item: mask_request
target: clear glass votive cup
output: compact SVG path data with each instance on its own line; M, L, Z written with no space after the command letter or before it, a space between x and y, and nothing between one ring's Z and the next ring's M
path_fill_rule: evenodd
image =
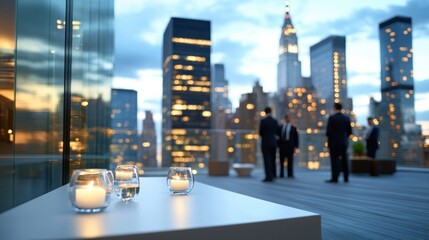
M72 205L75 211L85 213L90 213L99 212L106 208L110 203L110 196L112 191L113 185L113 174L110 170L102 169L78 169L73 171L70 181L69 186L69 198Z
M173 195L183 195L187 194L193 189L194 183L194 178L191 167L170 167L167 177L167 184L168 188Z
M126 202L131 200L137 197L139 193L140 186L138 173L137 171L137 167L133 165L120 165L116 167L115 172L114 190L118 198Z

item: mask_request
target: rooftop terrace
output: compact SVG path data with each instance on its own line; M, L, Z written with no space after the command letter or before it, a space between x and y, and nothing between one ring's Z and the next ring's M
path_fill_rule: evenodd
M295 171L295 179L281 178L271 183L262 183L263 173L262 169L255 169L250 177L239 177L232 171L229 176L210 176L206 174L200 174L196 176L196 181L224 189L272 202L320 214L322 218L322 233L323 239L429 239L429 171L421 170L401 169L393 175L382 175L373 178L367 174L352 174L348 183L344 183L340 175L340 182L336 184L324 183L330 176L330 171Z

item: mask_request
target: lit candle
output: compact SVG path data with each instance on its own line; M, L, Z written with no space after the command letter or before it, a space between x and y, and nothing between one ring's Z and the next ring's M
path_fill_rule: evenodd
M131 171L116 171L115 175L117 180L131 180L133 177L133 172Z
M172 190L175 191L184 191L188 189L189 185L189 181L186 179L174 179L174 178L169 181L171 181L170 184Z
M88 185L87 187L83 188L77 188L75 194L76 205L78 208L87 209L91 209L103 207L105 204L106 191L105 189L101 187L97 187L92 185Z

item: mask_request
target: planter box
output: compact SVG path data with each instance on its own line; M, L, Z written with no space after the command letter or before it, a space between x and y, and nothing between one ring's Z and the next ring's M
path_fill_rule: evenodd
M370 173L371 176L377 176L380 174L392 174L396 172L396 162L395 160L385 159L380 159L380 160L367 157L353 157L351 160L351 173Z
M208 173L209 175L224 176L228 176L229 174L229 167L230 169L229 162L227 161L209 161L208 164Z

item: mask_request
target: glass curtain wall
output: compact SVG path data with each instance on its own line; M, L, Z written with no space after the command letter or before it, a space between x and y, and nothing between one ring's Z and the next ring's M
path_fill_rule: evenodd
M0 212L11 208L52 190L67 182L71 171L77 168L95 167L107 169L109 156L110 90L113 68L113 0L13 0L0 3L0 75L0 190L2 194L0 201Z

